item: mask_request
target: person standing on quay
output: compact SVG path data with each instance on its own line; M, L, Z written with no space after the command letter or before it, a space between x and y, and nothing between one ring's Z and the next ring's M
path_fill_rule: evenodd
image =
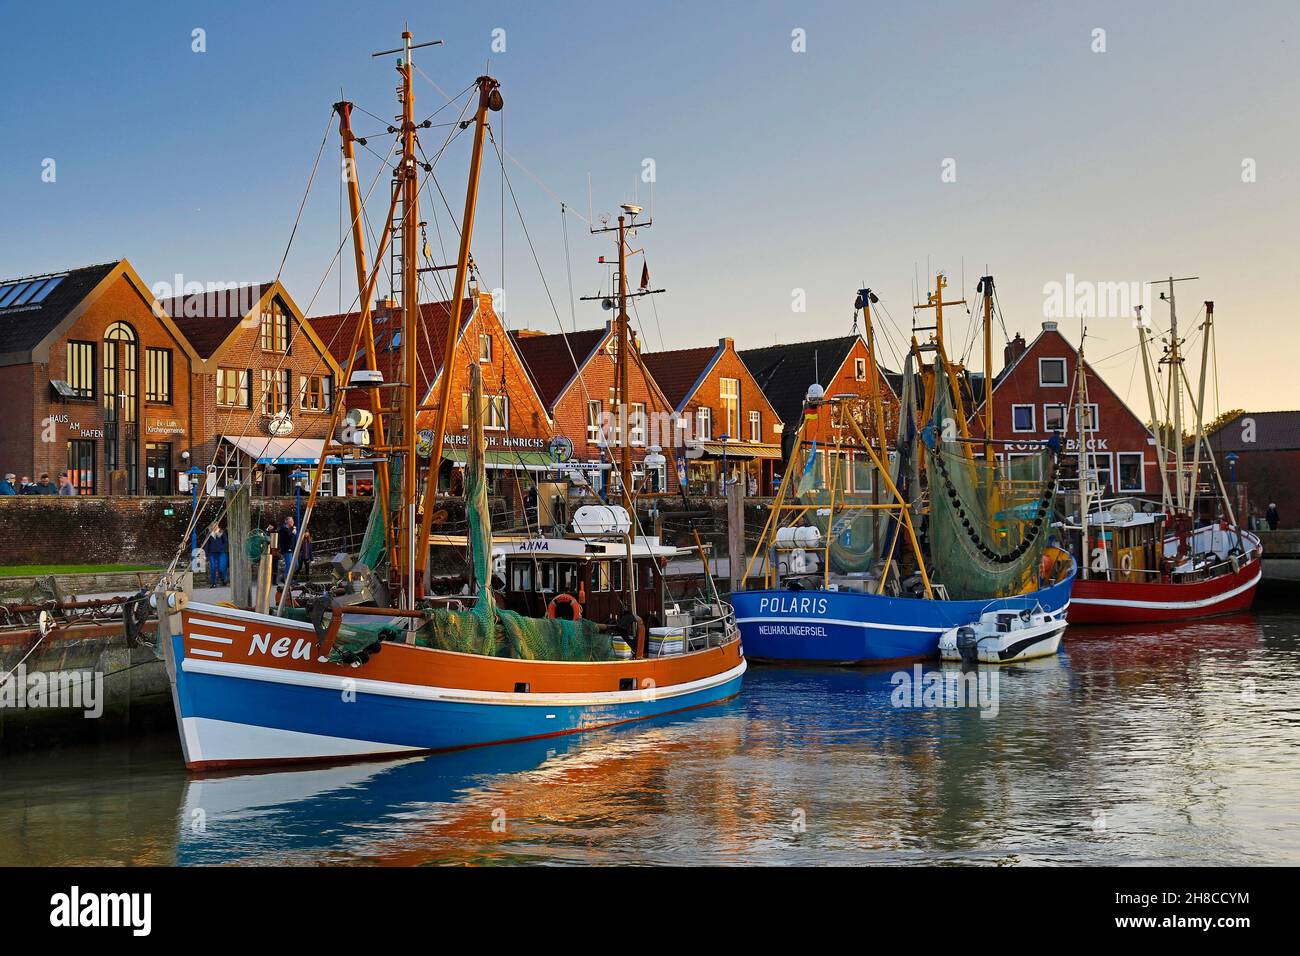
M16 477L15 473L7 473L2 481L0 481L0 496L16 496L18 492L14 484Z
M1276 503L1270 503L1266 513L1265 519L1271 532L1277 530L1280 521L1280 517Z
M57 492L59 496L77 496L77 490L71 479L70 473L64 473L60 474L58 488Z
M273 577L274 583L282 583L288 572L288 563L291 559L296 540L295 520L291 515L286 517L277 532L276 545L280 555L273 568Z
M213 522L210 528L210 534L204 546L208 561L209 581L211 587L225 586L229 584L229 550L228 539L219 522Z

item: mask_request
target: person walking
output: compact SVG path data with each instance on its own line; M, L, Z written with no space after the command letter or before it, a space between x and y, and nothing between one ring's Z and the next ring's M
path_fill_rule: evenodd
M287 575L288 569L288 563L291 559L297 536L294 519L291 514L285 518L277 532L276 541L276 547L279 552L279 558L276 562L274 570L274 583L283 583Z
M228 539L219 522L212 522L208 538L204 545L208 563L209 583L210 587L217 587L229 585L229 544Z
M3 481L0 481L0 496L16 496L18 491L14 483L17 476L13 473L7 473L4 477Z
M1265 519L1271 532L1277 530L1280 522L1280 517L1276 503L1270 503L1266 513Z
M77 496L77 487L73 484L70 473L65 472L60 475L57 492L59 496Z

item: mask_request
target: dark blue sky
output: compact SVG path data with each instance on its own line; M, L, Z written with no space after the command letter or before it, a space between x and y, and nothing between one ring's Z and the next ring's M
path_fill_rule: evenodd
M969 298L986 262L997 279L1008 332L1033 336L1045 316L1045 284L1068 280L1129 283L1172 273L1202 278L1179 289L1189 322L1204 298L1216 299L1224 406L1300 407L1289 373L1299 346L1296 220L1300 214L1298 17L1296 4L1066 3L478 3L238 3L4 4L0 17L0 65L8 133L0 179L0 276L14 276L127 256L147 281L259 281L275 275L339 87L360 107L387 118L395 109L393 64L368 53L397 45L404 24L447 45L417 52L416 63L448 93L464 89L490 60L507 102L497 128L511 154L585 217L590 173L597 216L632 196L644 158L656 162L655 227L642 234L654 282L671 290L640 315L651 346L688 347L731 334L743 346L847 332L854 291L863 280L879 290L894 319L907 326L914 282L942 267ZM333 131L283 278L300 305L318 314L339 305L338 272L325 276L340 236L337 138ZM506 165L561 316L570 316L559 203L514 164ZM509 324L555 331L556 323L508 196L504 270ZM499 168L486 165L475 254L492 285L502 277ZM569 219L576 295L594 293L604 277L595 257L613 250ZM1103 315L1089 322L1090 354L1100 358L1134 344L1128 317ZM467 136L438 164L439 181L457 212L463 200ZM1144 407L1127 352L1101 368L1134 406ZM424 117L443 102L432 84L417 77L417 113ZM580 325L604 319L597 306L578 303ZM379 160L363 153L360 177L368 186ZM206 53L191 52L193 29L206 30ZM493 29L505 29L506 52L491 52ZM807 312L791 311L795 289L806 290ZM806 31L806 53L791 50L794 29ZM379 122L357 113L361 133L379 132ZM426 131L426 150L435 150L445 129ZM355 294L347 258L342 304ZM956 182L941 180L945 159L955 160ZM44 160L55 160L56 181L42 182ZM1065 317L1062 328L1077 339L1078 319ZM951 336L965 340L962 315Z

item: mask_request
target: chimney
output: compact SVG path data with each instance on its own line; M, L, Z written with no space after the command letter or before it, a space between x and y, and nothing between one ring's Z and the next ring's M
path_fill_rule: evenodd
M527 329L514 330L512 334L521 339L541 337L549 334L543 331Z
M1027 343L1018 331L1013 339L1004 348L1004 365L1009 366L1015 362L1027 349Z

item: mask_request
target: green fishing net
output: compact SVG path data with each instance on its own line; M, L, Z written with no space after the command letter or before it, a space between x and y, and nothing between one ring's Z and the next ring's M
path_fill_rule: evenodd
M1056 478L1056 456L1050 447L1022 454L1008 453L1004 461L986 462L966 454L968 446L955 439L951 373L945 364L936 363L936 390L933 418L923 436L927 457L930 503L927 533L932 577L955 599L975 599L1008 596L1036 588L1038 569L1047 540Z

